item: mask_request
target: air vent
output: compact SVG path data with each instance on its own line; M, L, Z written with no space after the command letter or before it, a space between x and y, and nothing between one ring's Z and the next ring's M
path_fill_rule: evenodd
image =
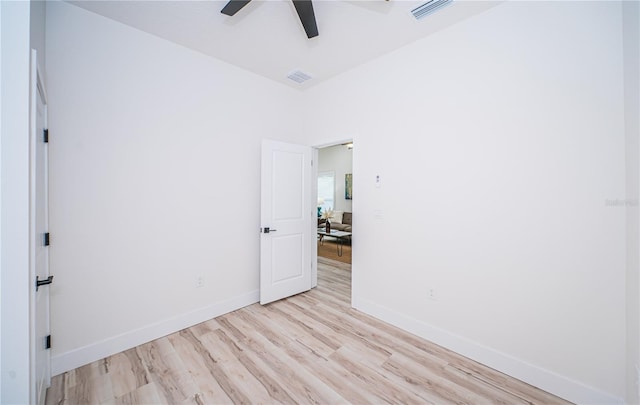
M431 14L441 8L446 6L450 4L453 0L431 0L411 10L411 13L417 21Z
M287 75L287 79L288 78L298 83L302 83L312 78L311 76L299 70L295 70L297 71L292 72Z

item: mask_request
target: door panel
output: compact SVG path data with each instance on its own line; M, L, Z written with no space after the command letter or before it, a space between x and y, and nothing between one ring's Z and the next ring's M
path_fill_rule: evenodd
M303 181L304 167L303 167L305 156L299 153L292 153L287 151L275 150L272 153L273 171L272 177L273 185L272 205L273 209L273 220L278 221L300 221L304 219L304 206L303 202L305 198L304 191L305 182Z
M290 296L310 289L312 264L311 251L312 242L311 221L312 217L311 196L312 179L311 166L312 149L305 146L265 140L263 144L262 157L261 220L261 259L260 302L264 304Z
M304 236L296 234L292 235L272 238L272 249L271 253L272 259L272 284L276 284L284 282L288 282L296 278L304 277L304 263L300 261L303 255L291 255L290 252L299 252L303 250L304 246ZM279 262L274 262L272 258L279 258Z

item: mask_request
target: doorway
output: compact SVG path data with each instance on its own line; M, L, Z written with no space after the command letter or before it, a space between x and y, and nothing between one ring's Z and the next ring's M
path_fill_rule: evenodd
M327 261L349 265L344 267L350 271L353 253L353 142L343 142L334 145L318 148L318 163L317 167L318 177L318 196L317 207L319 232L318 237L318 262ZM330 221L330 233L326 234L326 220ZM324 234L319 230L325 230Z

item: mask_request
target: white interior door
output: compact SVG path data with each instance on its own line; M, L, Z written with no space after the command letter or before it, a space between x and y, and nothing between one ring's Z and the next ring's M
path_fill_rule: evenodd
M312 260L312 246L315 246L315 235L312 220L317 221L314 207L311 203L313 179L312 174L312 148L305 146L265 140L262 146L261 232L260 304L266 304L311 289L314 264Z
M46 284L36 287L37 281L47 282L49 276L48 219L48 145L45 141L46 115L46 97L42 80L37 68L37 64L34 51L32 57L32 99L31 164L31 213L32 223L31 230L32 280L34 292L31 303L32 366L35 384L36 404L45 404L46 389L50 386L50 357L49 342L50 331L49 308L49 286Z

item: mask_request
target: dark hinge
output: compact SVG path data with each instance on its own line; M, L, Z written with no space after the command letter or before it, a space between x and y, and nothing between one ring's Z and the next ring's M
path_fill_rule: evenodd
M44 143L48 143L49 141L49 136L48 129L43 129L43 141Z
M45 247L50 245L50 233L46 232L48 233L44 233L43 243Z
M46 349L50 349L51 347L51 335L47 335L45 339L45 347Z
M52 284L54 276L48 276L47 279L41 280L40 281L39 276L36 276L36 291L38 291L39 287L47 285Z

